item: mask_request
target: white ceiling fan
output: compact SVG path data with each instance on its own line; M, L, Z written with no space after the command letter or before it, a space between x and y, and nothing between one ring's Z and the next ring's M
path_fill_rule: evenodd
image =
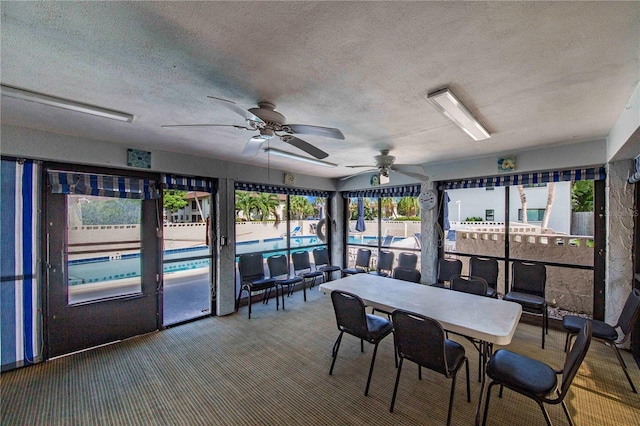
M366 167L370 169L363 171L341 178L341 180L346 180L358 175L375 171L379 172L380 175L384 177L389 177L389 173L392 172L409 176L422 182L428 180L428 177L422 173L417 173L411 170L425 170L419 165L394 164L396 157L389 155L389 150L380 150L380 154L373 157L375 161L375 165L349 165L345 167L355 168Z
M299 138L293 135L302 134L312 135L344 140L344 136L340 129L300 124L286 124L286 117L274 109L275 105L268 102L259 102L258 106L247 110L239 106L235 102L212 96L208 96L213 102L237 113L245 119L245 126L229 124L197 124L163 125L162 128L187 127L230 127L259 132L250 138L241 155L247 157L256 155L265 141L275 137L305 152L318 159L323 159L327 157L327 153Z

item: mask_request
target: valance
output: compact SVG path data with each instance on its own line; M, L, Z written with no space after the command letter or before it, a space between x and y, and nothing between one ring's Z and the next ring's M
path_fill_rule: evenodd
M169 174L162 174L161 177L163 188L190 191L208 192L213 193L215 192L211 180L200 178L180 176Z
M384 198L405 197L412 196L417 197L421 191L421 184L413 184L415 185L410 185L394 187L379 187L360 190L342 192L342 197L347 198L367 197L374 198Z
M75 194L101 196L120 198L139 199L154 199L159 198L159 194L155 187L155 182L148 179L144 179L111 175L107 175L49 170L48 174L51 187L52 193L67 194Z
M329 196L329 192L325 191L305 189L286 187L264 184L260 184L237 182L235 184L235 189L238 190L252 192L261 192L278 194L297 195L304 196L325 197L325 198Z

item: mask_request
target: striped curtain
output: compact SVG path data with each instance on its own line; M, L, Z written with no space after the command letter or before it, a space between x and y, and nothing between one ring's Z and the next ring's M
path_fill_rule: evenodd
M3 371L40 361L41 355L40 296L39 273L37 260L39 249L39 174L40 166L35 161L20 161L1 159L1 187L0 214L1 262L0 302L1 336L0 357Z
M324 191L303 189L286 187L272 185L237 182L235 184L235 189L238 190L252 192L259 192L279 194L298 195L303 196L328 197L330 192Z
M143 179L119 176L73 172L69 172L49 170L48 174L51 187L52 193L67 194L77 194L120 198L139 199L152 199L159 198L159 194L155 187L155 182L148 179Z
M415 197L419 196L421 189L421 184L414 184L416 185L411 185L396 187L389 187L375 188L353 191L346 191L342 193L343 198L369 197L374 198L378 197L382 198L405 197L411 196Z
M213 186L211 181L206 179L191 177L179 176L167 174L163 174L161 177L161 181L164 188L189 191L194 191L215 193Z
M566 181L593 180L605 180L605 171L604 167L539 172L521 174L500 176L452 181L446 182L438 188L446 190L452 189L492 187L518 185L524 185Z

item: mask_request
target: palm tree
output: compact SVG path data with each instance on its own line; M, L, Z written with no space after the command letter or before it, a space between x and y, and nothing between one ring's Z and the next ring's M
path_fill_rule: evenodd
M548 192L547 202L546 206L541 226L541 229L544 230L548 228L548 224L551 212L555 197L555 189L556 187L554 182L550 182L547 184Z
M271 214L276 218L276 222L280 220L279 219L276 208L280 206L280 201L276 194L270 193L258 193L254 199L254 203L253 207L260 215L262 221L267 220Z
M517 187L520 197L522 209L522 223L526 224L528 223L527 210L527 201L526 196L523 185L517 185Z
M398 203L398 213L407 217L416 216L419 209L419 205L417 197L402 197Z
M291 219L300 219L312 214L314 213L314 209L307 197L303 196L292 195L289 199L289 206L290 212L288 212Z
M251 193L244 191L236 191L235 198L235 208L236 216L239 216L240 211L244 212L244 213L248 220L251 220L251 211L254 205L254 197Z
M383 213L383 217L388 218L390 218L394 216L394 203L393 198L387 197L380 199L381 206Z

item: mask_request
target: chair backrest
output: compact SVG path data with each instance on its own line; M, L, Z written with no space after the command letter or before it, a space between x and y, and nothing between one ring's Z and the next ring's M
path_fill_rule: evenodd
M416 269L417 263L417 255L414 253L405 252L401 252L399 255L398 260L398 267L410 269Z
M581 364L585 357L591 342L592 330L592 323L586 320L581 330L578 334L574 344L567 356L564 363L563 372L559 401L563 400Z
M358 248L356 259L355 266L358 267L368 268L370 263L371 254L371 250L362 248L360 248L359 250Z
M305 251L300 251L292 253L292 260L294 272L305 270L311 270L310 260L309 259L309 253Z
M482 258L475 256L471 256L469 263L470 268L469 275L482 278L486 281L488 286L494 289L497 289L497 284L499 269L498 261L496 259Z
M329 265L330 261L329 262L328 250L325 248L319 248L312 251L316 267L324 265Z
M545 265L536 263L529 263L518 261L514 261L512 264L511 290L531 294L542 297L545 297L546 275L546 269Z
M416 269L404 268L400 267L396 267L393 271L393 278L410 282L419 283L421 279L421 272Z
M483 278L479 277L458 275L453 275L450 280L451 290L458 291L482 296L486 296L488 283Z
M241 282L245 282L252 281L257 279L264 278L264 263L262 254L258 253L250 253L246 254L241 254L239 257L238 266Z
M456 275L460 275L462 271L462 264L461 260L457 259L452 259L440 258L438 261L438 268L437 279L438 283L442 283L446 281L450 281L451 276Z
M622 310L616 326L621 328L621 329L624 334L624 338L620 343L625 342L629 337L633 327L640 314L640 290L634 288L629 295Z
M405 358L425 367L448 376L448 371L446 363L445 346L445 333L441 325L435 320L425 316L402 310L396 310L392 312L392 320L394 328L394 337L398 354L401 358Z
M365 306L361 298L354 294L343 291L335 290L331 292L331 297L334 308L338 329L352 335L366 339L368 334Z
M376 269L379 271L387 271L391 272L393 268L394 256L394 252L381 250L378 256L377 264Z
M270 277L273 278L285 275L288 276L290 271L289 270L289 264L286 256L282 254L283 255L274 255L267 258L267 262L269 269Z

